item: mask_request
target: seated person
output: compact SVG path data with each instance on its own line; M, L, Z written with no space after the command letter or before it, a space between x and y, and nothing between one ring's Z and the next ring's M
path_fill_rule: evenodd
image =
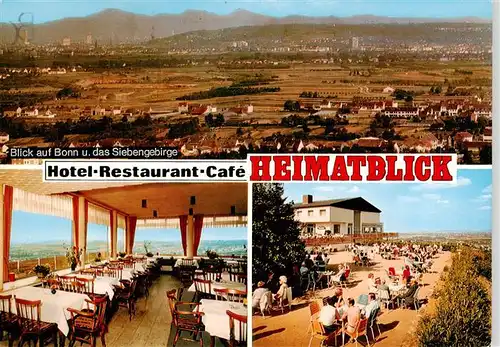
M307 267L305 262L302 262L300 269L300 271L299 269L301 275L304 275L308 273L309 272L309 268Z
M377 284L375 283L375 279L373 273L370 273L368 276L368 288L369 292L376 292L377 290Z
M339 282L345 280L345 276L346 268L341 264L339 264L338 268L338 272L334 275L332 276L332 280L335 282Z
M406 265L404 268L402 275L402 281L404 284L408 284L410 280L411 276L410 269L409 265Z
M102 256L100 252L99 252L96 257L95 260L95 262L101 262L102 260Z
M374 293L369 293L368 298L368 304L364 309L365 317L369 319L370 318L370 314L376 309L381 307L380 306L378 300L376 300L376 297Z
M416 280L412 279L410 283L410 285L406 292L399 296L398 295L398 299L405 299L405 301L406 301L412 298L419 287Z
M277 301L278 300L283 299L281 300L286 300L287 298L287 287L288 289L287 282L287 277L285 276L280 276L279 278L279 282L280 286L276 294L273 295L273 299Z
M318 320L323 326L326 332L330 333L334 331L339 327L336 324L337 320L339 320L340 316L337 310L334 306L334 299L331 297L327 297L325 305L321 309Z
M350 333L354 333L356 330L361 317L361 313L360 309L356 306L355 305L355 300L349 297L348 302L348 306L347 310L343 313L342 320L347 321L346 328L345 326L346 331Z
M310 256L311 255L307 255L306 259L305 260L305 264L307 268L311 270L314 266L314 263Z
M257 285L257 289L254 290L252 297L252 307L255 308L259 308L259 305L262 298L265 294L265 293L269 292L269 289L265 288L265 284L263 281L259 281Z

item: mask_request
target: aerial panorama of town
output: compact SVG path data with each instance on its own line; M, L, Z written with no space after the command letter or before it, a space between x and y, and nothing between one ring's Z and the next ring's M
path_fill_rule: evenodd
M457 153L461 164L491 164L492 118L492 24L486 20L402 19L372 16L355 16L347 18L294 16L277 18L239 10L224 16L200 11L151 16L139 15L119 10L105 10L86 17L72 18L37 24L31 13L21 13L18 21L0 25L0 141L2 162L17 164L31 161L8 158L9 147L178 147L182 157L219 158L241 158L252 152Z

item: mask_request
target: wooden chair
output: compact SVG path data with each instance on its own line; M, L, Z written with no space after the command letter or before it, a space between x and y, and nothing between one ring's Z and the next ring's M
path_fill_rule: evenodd
M316 301L312 301L309 305L310 313L310 324L308 328L308 332L310 331L312 327L313 321L321 311L321 307L319 302L315 300Z
M370 329L374 342L376 342L376 337L374 333L374 328L377 328L379 334L381 334L381 331L378 322L378 317L380 314L381 312L379 307L371 312L369 317L367 317L368 319L368 328Z
M108 277L112 277L117 278L120 280L122 279L122 274L123 268L120 266L115 267L109 266L106 272L105 272Z
M247 283L247 275L245 274L237 274L236 276L237 282L242 283L246 285Z
M194 277L194 273L196 269L194 266L188 266L180 265L178 269L179 269L179 278L184 287L189 287L193 282Z
M219 301L227 301L228 294L228 290L224 288L220 289L218 288L214 288L213 290L215 294L215 299Z
M95 281L93 277L92 279L86 278L81 278L77 277L76 280L76 285L80 293L94 295L94 283Z
M227 292L227 300L233 302L238 302L242 303L247 296L247 292L234 289L228 289Z
M194 301L198 301L204 298L210 298L214 296L212 296L211 283L213 283L209 280L194 279L193 281L195 288L196 293L195 294L196 300Z
M199 338L200 346L203 347L203 339L202 334L204 330L204 326L202 322L202 317L204 313L199 311L199 303L183 302L177 300L176 295L176 290L174 289L167 292L167 297L169 302L169 306L172 318L172 324L176 327L176 332L173 343L173 347L175 347L180 337L181 332L185 331L193 334L194 339ZM187 306L190 308L185 311L179 310L178 306Z
M210 268L204 270L204 280L209 281L217 282L221 280L222 278L222 272L220 269Z
M96 270L91 268L87 268L89 269L83 269L79 271L79 274L84 275L90 275L94 277L96 276Z
M368 347L370 347L370 344L367 333L368 320L369 319L365 318L360 320L354 332L350 332L344 327L343 331L350 337L355 340L356 344L357 347L358 345L358 338L362 336L365 336L367 343Z
M247 346L247 316L240 315L228 310L227 309L226 313L229 317L229 322L230 334L229 345L230 347L241 346ZM236 335L236 331L238 332Z
M67 291L74 292L75 290L75 286L76 282L75 277L71 276L59 276L60 285L60 289Z
M18 318L18 322L21 332L19 346L22 346L25 340L33 340L41 346L48 340L52 339L53 345L57 347L58 337L58 329L57 324L53 323L43 322L40 320L41 310L41 300L32 301L21 299L14 297L15 300Z
M324 346L325 342L332 338L335 338L335 346L337 345L336 342L336 337L340 334L342 333L342 328L340 327L336 330L334 332L328 333L326 332L322 323L318 321L317 317L311 320L311 330L312 330L310 339L309 346L310 347L313 340L314 339L316 339L320 341L320 346Z
M86 343L94 347L95 347L97 338L100 337L102 345L104 347L106 346L105 339L105 335L107 331L106 320L105 320L108 301L107 294L105 297L95 298L92 300L86 300L88 309L84 311L77 310L72 308L66 308L71 314L70 334L69 332L70 347L72 346L77 342ZM90 303L94 309L90 309Z
M2 338L5 330L8 334L9 347L12 347L14 341L19 334L18 316L12 313L12 295L0 295L0 340L4 339Z
M42 287L45 288L51 288L60 289L61 285L61 283L59 279L53 278L48 278L50 279L43 280L42 283Z
M136 303L137 299L136 292L137 280L133 279L130 284L124 288L120 288L120 290L116 293L115 297L120 307L124 307L128 309L129 316L129 320L131 320L133 315L135 315L136 311Z

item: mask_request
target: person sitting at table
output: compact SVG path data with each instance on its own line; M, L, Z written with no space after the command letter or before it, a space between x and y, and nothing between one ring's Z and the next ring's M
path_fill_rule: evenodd
M288 286L287 285L287 277L285 276L280 276L279 279L280 286L277 293L273 295L273 299L276 300L276 301L281 299L286 300Z
M301 266L299 271L300 271L301 276L307 274L309 272L309 268L307 267L305 262L302 262Z
M339 264L338 268L338 272L334 275L332 276L331 281L334 282L340 283L340 282L345 280L345 276L346 268L341 264Z
M375 309L380 308L380 305L374 293L369 293L368 298L368 304L364 309L365 316L366 318L370 318L370 315Z
M368 276L368 288L369 292L376 292L377 290L377 283L376 285L373 273L370 273Z
M316 267L318 271L325 271L326 267L326 265L321 254L321 252L316 258Z
M277 282L274 277L274 273L273 272L269 272L268 275L268 277L265 283L265 287L269 289L270 291L274 291L277 290L278 287Z
M312 260L310 255L308 254L305 260L305 264L306 266L309 270L313 269L314 265L314 264L313 260Z
M341 318L337 310L334 306L334 300L331 296L325 299L325 305L321 308L319 316L319 321L323 326L326 332L330 333L334 332L337 328L336 322Z
M398 300L405 299L405 301L411 300L418 288L419 287L418 284L415 279L412 279L410 283L410 287L408 288L406 292L401 295L397 297Z
M347 320L346 328L347 332L351 333L355 333L356 329L361 317L361 313L360 309L356 306L355 305L355 300L349 297L348 302L348 306L347 310L343 313L342 320Z
M386 283L386 280L384 279L382 279L382 281L380 285L378 286L378 290L381 291L388 291L389 293L389 287Z
M263 281L259 281L257 285L257 289L254 290L252 297L252 307L255 308L259 308L260 306L260 302L263 296L268 292L269 292L269 289L265 288L265 284Z
M95 262L101 262L102 260L102 256L100 252L99 252L96 257L95 260Z

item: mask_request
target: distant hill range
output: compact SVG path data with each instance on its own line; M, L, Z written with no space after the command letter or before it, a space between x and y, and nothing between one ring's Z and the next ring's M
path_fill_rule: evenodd
M346 17L327 16L323 17L292 16L282 17L275 17L259 14L244 10L238 10L226 15L220 15L204 11L189 10L179 14L162 14L151 16L141 15L114 9L107 9L86 17L68 18L34 25L34 43L60 42L66 37L70 37L72 43L84 42L91 33L91 40L103 44L137 41L146 41L152 38L160 38L193 31L206 30L213 30L245 26L256 26L286 24L348 24L352 25L367 24L399 24L422 23L475 23L480 24L491 23L490 20L474 17L448 18L399 18L365 15ZM14 40L15 34L14 29L10 23L2 23L0 29L0 41L6 43Z

